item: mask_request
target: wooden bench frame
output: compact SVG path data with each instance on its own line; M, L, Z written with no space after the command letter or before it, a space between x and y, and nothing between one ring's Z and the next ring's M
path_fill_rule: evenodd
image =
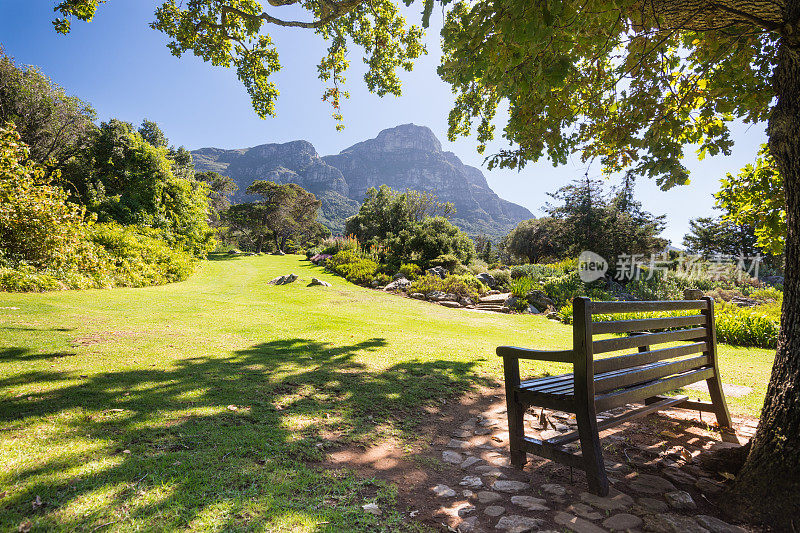
M497 354L503 357L511 458L512 466L522 468L527 461L526 454L531 453L586 471L590 491L605 497L609 490L599 439L599 431L671 406L714 413L725 440L735 439L718 369L713 298L673 301L595 302L579 296L573 300L573 347L570 351L534 350L507 346L497 347ZM565 411L576 414L577 429L547 440L525 437L523 421L526 410L533 406ZM573 364L572 374L520 381L519 359L529 359ZM698 310L700 314L687 316L592 322L592 315L657 311L679 311ZM707 383L712 402L691 401L685 396L676 397L662 396L667 392L703 380ZM598 421L596 414L632 403L644 403L643 407ZM594 354L637 348L639 352L595 360ZM629 336L593 340L593 335L628 332ZM650 345L678 341L687 343L676 346L651 350ZM576 440L580 441L580 454L572 453L563 446ZM653 333L641 330L665 330ZM685 357L674 361L667 361L677 357ZM687 329L666 330L678 327Z

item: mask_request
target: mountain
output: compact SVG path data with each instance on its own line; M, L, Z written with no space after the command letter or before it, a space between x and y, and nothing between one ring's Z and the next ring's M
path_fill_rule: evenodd
M312 144L303 140L280 144L268 144L245 149L227 150L215 148L205 148L192 152L196 169L203 171L214 171L228 175L236 181L240 188L233 199L234 203L252 200L244 191L256 179L286 183L293 182L314 193L323 202L320 220L336 232L341 232L346 218L357 212L368 188L385 184L397 190L413 189L433 193L442 201L452 202L457 209L452 221L469 234L485 234L496 237L504 235L519 222L534 217L528 209L500 198L492 191L480 169L463 164L454 153L443 151L440 142L429 128L408 124L381 131L376 137L356 144L335 155L319 156Z

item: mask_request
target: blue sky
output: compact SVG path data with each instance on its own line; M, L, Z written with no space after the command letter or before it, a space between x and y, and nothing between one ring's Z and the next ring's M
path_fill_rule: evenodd
M461 139L453 143L446 141L447 117L453 98L449 86L439 79L435 71L440 55L438 30L442 13L434 14L426 39L429 54L417 62L413 73L403 73L403 96L380 98L367 92L361 79L364 69L356 50L351 50L351 66L347 87L352 97L342 105L346 129L336 133L330 107L320 100L323 86L316 78L316 65L324 50L324 43L308 31L278 28L271 34L279 49L283 70L274 77L281 93L275 119L260 120L251 109L249 98L231 70L212 67L189 55L178 60L166 48L166 37L148 27L158 2L154 0L111 0L101 6L92 24L74 23L70 36L57 36L51 25L53 0L0 0L0 45L20 64L36 65L70 92L93 104L102 120L115 117L137 123L146 118L157 121L173 143L192 149L209 146L235 148L300 139L311 141L322 155L335 153L357 142L374 136L382 129L409 122L430 127L446 149L454 152L466 163L483 169L491 187L502 197L525 206L538 216L549 192L587 172L577 156L569 164L556 168L546 161L530 164L520 172L509 170L486 171L473 139ZM663 192L644 178L637 185L637 195L648 210L668 216L668 226L663 235L678 246L688 228L688 219L712 214L713 194L718 188L720 178L754 160L759 145L765 141L765 125L748 126L736 125L732 131L736 143L731 156L710 157L698 162L691 147L686 148L686 162L692 173L692 184ZM418 3L407 10L408 18L418 23ZM500 138L487 149L487 154L508 145ZM600 177L599 165L588 168L590 176Z

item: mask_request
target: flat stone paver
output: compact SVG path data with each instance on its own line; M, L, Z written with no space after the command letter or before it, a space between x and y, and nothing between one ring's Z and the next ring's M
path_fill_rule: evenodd
M548 511L551 509L544 504L548 503L543 499L530 496L520 495L511 496L511 503L530 511Z
M473 456L469 457L468 457L462 462L460 466L462 469L466 469L476 464L483 462L481 458Z
M710 531L696 522L693 518L685 516L673 514L659 514L655 515L644 516L644 521L645 529L659 533L710 533Z
M583 502L591 505L599 509L607 511L621 511L626 510L632 506L634 502L630 496L615 489L611 488L608 496L604 497L598 496L592 493L584 492L580 494L580 498Z
M450 450L444 450L442 453L442 460L447 463L452 464L460 464L464 461L464 457L460 453Z
M647 510L658 513L662 513L668 510L669 508L668 504L663 500L656 499L647 497L643 497L638 499L638 503Z
M561 497L565 496L567 492L566 488L561 485L557 484L543 484L538 487L546 493L552 496Z
M533 529L538 529L544 524L544 520L540 519L516 515L510 515L504 516L496 523L495 529L504 530L510 533L525 533Z
M483 512L488 516L493 517L497 517L503 515L505 512L505 508L501 506L492 505L485 508Z
M437 497L452 497L456 496L456 491L444 484L440 484L433 487L432 490Z
M637 528L642 525L643 521L640 517L630 514L624 513L620 513L607 518L602 522L603 526L613 531L624 531Z
M471 488L478 488L483 486L483 483L480 477L476 476L465 476L459 484L466 487Z
M477 517L473 516L473 517L466 518L461 521L458 526L459 530L463 533L471 533L474 531L477 524Z
M480 503L485 504L492 503L497 501L503 498L502 495L495 492L487 491L479 491L477 494L477 498Z
M733 525L711 516L705 515L699 515L695 517L698 523L699 524L707 529L712 533L747 533L744 529L738 526Z
M670 507L679 510L689 510L696 509L696 504L690 494L684 491L676 491L674 492L670 492L665 494L666 501Z
M629 482L629 487L636 492L648 495L661 494L677 490L673 483L663 477L647 474L639 474L636 478Z
M554 519L556 523L569 529L577 533L607 533L604 529L587 520L583 519L571 514L564 512L560 512L555 515Z
M600 513L593 507L585 503L579 502L575 502L568 507L567 511L580 517L594 521L602 519L605 515ZM666 504L664 509L666 511Z
M529 484L524 482L509 480L496 480L491 486L492 489L503 492L510 493L515 493L530 488Z
M469 448L469 443L465 441L457 439L451 439L446 447L450 448L459 449L464 449Z

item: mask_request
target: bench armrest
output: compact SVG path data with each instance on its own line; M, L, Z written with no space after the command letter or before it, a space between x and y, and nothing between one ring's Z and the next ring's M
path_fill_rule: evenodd
M496 349L497 355L503 357L511 357L519 359L530 359L542 361L570 363L574 363L574 354L573 350L538 350L522 348L510 346L501 346Z

